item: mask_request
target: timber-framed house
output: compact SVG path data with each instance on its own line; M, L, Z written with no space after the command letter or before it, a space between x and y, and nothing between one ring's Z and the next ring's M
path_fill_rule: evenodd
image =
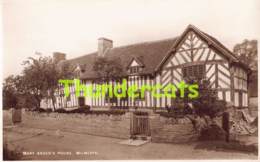
M190 24L181 35L174 38L157 41L140 43L118 47L113 47L113 41L105 38L98 39L98 51L93 53L87 54L83 56L69 60L65 60L76 66L76 70L81 80L82 84L88 85L92 84L95 88L98 77L93 70L93 65L98 57L112 58L119 58L126 74L127 85L137 84L138 85L146 84L153 85L157 84L166 85L169 83L176 84L182 80L187 76L194 76L207 78L210 82L211 88L216 89L218 98L232 103L237 107L248 107L248 74L249 70L246 65L242 64L235 55L216 39L208 34L203 32L194 26ZM83 97L86 105L93 107L106 107L110 106L148 108L162 108L173 104L173 99L165 97L161 98L156 98L152 97L151 92L147 91L143 99L134 100L131 98L117 99L110 103L106 103L106 98L95 98ZM78 99L75 95L75 86L70 87L71 92L70 97L66 98L61 92L57 92L56 108L78 107ZM50 100L46 100L43 105L51 109L52 105ZM59 57L63 54L57 54L56 57ZM60 57L64 59L66 57Z

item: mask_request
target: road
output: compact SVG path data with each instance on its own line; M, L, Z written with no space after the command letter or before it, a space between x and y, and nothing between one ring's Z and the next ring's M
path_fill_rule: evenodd
M119 139L79 134L68 132L64 132L42 129L28 128L30 127L15 126L17 127L4 128L4 140L7 141L10 148L15 148L20 147L24 154L22 158L29 160L80 160L89 160L98 159L102 160L131 159L141 160L142 159L257 159L257 155L250 153L238 152L234 151L218 150L196 149L196 143L188 144L176 144L154 143L151 142L141 146L133 146L118 144L124 139Z

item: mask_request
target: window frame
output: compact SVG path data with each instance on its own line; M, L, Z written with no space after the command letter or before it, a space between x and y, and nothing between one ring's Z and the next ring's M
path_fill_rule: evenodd
M141 66L131 66L133 67L129 67L129 73L131 74L135 74L140 72L141 70Z
M194 65L189 65L182 68L182 70L183 78L187 78L192 77L200 79L202 79L206 77L206 68L205 64L198 64Z

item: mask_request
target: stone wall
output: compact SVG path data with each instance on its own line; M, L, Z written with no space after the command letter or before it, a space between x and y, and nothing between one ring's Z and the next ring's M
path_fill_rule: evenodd
M130 114L128 113L121 115L108 115L102 114L104 115L88 114L89 115L81 114L76 114L54 113L46 113L28 112L24 111L23 114L23 124L26 126L45 129L59 130L64 131L68 131L78 133L83 133L102 136L126 139L130 137Z
M157 114L155 114L150 116L151 136L152 143L153 142L161 142L180 143L184 143L193 141L197 139L195 134L193 130L193 127L189 119L185 118L164 117Z
M104 115L87 114L89 115L81 114L76 114L54 113L42 113L27 111L23 111L22 120L22 126L26 127L51 130L57 131L55 130L65 131L102 136L118 138L126 139L130 138L130 127L132 112L128 112L123 115ZM185 143L196 139L192 124L190 123L189 119L185 118L179 118L165 117L158 115L160 114L149 113L149 117L151 134L151 138L152 142L158 142L181 143ZM11 113L11 112L4 112L4 114Z

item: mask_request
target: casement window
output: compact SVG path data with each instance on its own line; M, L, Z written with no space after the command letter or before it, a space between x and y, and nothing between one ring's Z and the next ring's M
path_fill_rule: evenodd
M185 78L194 78L201 79L205 77L205 65L191 65L193 66L188 66L183 68L182 71L184 79Z
M138 66L132 66L134 67L130 67L130 74L134 74L139 72L141 68Z
M133 59L132 57L131 63L126 67L128 67L128 71L130 74L134 74L138 73L143 69L144 65L139 59L134 57Z

